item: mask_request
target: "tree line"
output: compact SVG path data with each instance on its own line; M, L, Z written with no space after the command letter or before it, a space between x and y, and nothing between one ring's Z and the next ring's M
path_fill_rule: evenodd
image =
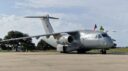
M55 48L51 46L41 39L36 46L35 43L32 42L32 38L28 38L26 39L14 40L2 42L0 42L0 46L1 50L16 51L17 52L21 51L25 52L30 51L41 50L45 51L46 50L51 50L55 49ZM0 41L8 39L16 38L25 37L29 37L29 35L18 31L10 31L6 34L8 35L5 35L3 39L1 37Z

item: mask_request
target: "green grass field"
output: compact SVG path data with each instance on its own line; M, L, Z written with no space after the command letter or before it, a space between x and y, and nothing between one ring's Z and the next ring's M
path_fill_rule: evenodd
M120 54L127 53L128 53L128 48L117 48L115 49L111 49L107 50L107 53L113 54L116 53L114 54L119 54L122 53ZM92 51L88 51L88 53L100 53L100 50L90 50Z
M119 52L124 53L122 52L127 53L128 53L128 48L118 48L114 49L111 49L107 51L110 52Z

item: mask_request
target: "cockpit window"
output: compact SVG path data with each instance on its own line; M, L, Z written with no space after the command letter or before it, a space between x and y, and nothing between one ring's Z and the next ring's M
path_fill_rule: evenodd
M105 33L101 35L104 37L110 37Z

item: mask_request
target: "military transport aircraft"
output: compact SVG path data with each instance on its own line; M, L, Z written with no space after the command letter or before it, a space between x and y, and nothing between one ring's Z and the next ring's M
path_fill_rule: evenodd
M51 17L48 15L44 16L28 16L24 18L38 18L42 20L43 26L46 33L46 34L34 36L26 37L16 38L4 40L2 42L14 40L17 40L31 38L37 38L42 37L42 39L50 45L56 48L57 50L57 51L65 53L68 53L73 51L77 51L79 53L85 53L87 51L94 49L100 49L100 51L102 54L106 54L106 50L110 49L111 48L116 48L112 38L106 33L105 32L90 30L83 30L71 31L65 32L55 33L50 23L49 19L57 19L59 18Z

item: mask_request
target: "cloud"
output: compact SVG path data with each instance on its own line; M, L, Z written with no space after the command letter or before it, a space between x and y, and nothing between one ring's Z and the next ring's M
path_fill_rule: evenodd
M43 27L40 20L36 19L24 19L23 17L27 15L42 15L49 14L52 16L58 17L61 19L57 20L51 20L52 25L56 32L63 31L75 30L80 29L84 29L82 28L88 29L92 29L94 25L95 24L104 26L105 30L109 30L110 31L109 33L113 38L117 39L117 44L118 42L119 46L127 46L128 41L126 39L128 35L126 34L128 30L127 28L128 24L127 25L128 19L128 9L127 11L128 5L127 6L128 1L126 0L105 0L107 1L101 0L61 0L19 0L21 1L16 1L14 6L16 7L16 11L14 12L18 12L17 14L7 15L0 17L0 24L2 27L0 30L0 32L3 32L0 35L5 33L10 30L18 30L22 31L31 35L44 34ZM113 30L118 31L115 33L111 32L111 30ZM21 16L17 15L20 14L21 14ZM17 11L18 10L20 11Z
M9 15L2 15L0 18L0 24L2 27L0 29L1 29L0 32L1 32L0 36L1 36L3 37L8 31L13 30L17 30L22 32L27 33L31 35L34 35L45 34L42 23L40 19L32 19L24 18L24 16ZM62 19L58 20L50 20L53 27L56 32L59 32L72 30L79 29L83 29L83 25L78 25L77 23L69 22L67 20L67 22ZM61 17L65 17L61 14L55 14L57 17L57 15Z
M13 30L17 30L22 32L27 33L31 35L34 34L39 34L35 32L38 30L38 32L42 32L42 29L40 28L42 28L40 23L38 21L34 21L30 20L32 21L25 19L25 18L21 16L11 15L3 15L5 16L1 16L0 19L0 23L1 27L0 30L1 34L0 34L3 38L6 33L7 35L7 32ZM31 34L30 32L31 30Z
M23 0L22 2L18 2L17 5L18 6L32 7L35 8L42 8L55 7L65 8L66 7L73 7L80 6L84 6L84 2L86 1L82 0L81 1L79 0L67 0L69 1L61 0Z
M12 30L21 31L21 32L29 34L31 36L36 35L45 34L45 32L43 28L43 26L40 19L29 19L22 17L24 16L9 15L1 15L0 19L0 23L1 27L0 29L1 35L0 33L1 38L5 38L3 37L8 34L6 33ZM84 27L81 25L76 24L78 23L67 22L63 22L65 21L61 19L59 20L50 20L55 32L61 32L74 30L81 29ZM54 15L64 17L63 14L56 14ZM33 42L37 44L37 42L40 40L35 40L35 38Z

